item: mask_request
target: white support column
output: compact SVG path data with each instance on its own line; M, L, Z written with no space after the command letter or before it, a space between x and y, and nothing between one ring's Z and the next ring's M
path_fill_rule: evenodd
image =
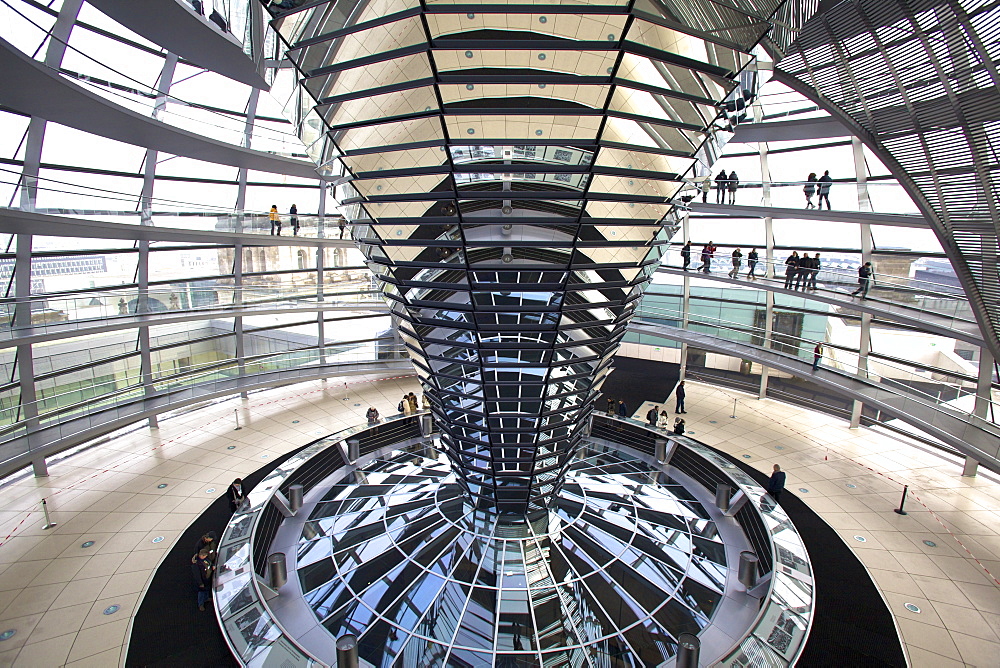
M234 277L234 307L239 311L244 307L243 283L243 262L244 250L242 241L235 241L234 246L233 273ZM234 321L235 352L238 368L238 377L242 379L246 374L246 366L245 341L243 316L235 316ZM241 398L248 398L247 392L240 392Z
M682 328L687 329L689 320L690 286L690 279L688 273L685 273L683 277L682 298L681 310L682 314ZM679 380L683 381L686 377L689 349L688 344L682 342L681 347L679 370ZM684 211L682 215L682 237L685 244L690 240L690 234L689 211Z
M325 246L320 246L316 248L315 259L315 264L317 275L317 301L321 304L325 299L324 273L325 275ZM320 351L319 362L322 366L326 364L325 347L325 329L324 312L318 309L317 314L318 335L317 342Z
M981 419L988 420L991 401L992 383L995 359L986 347L980 347L979 370L977 380L977 390L973 414ZM967 477L975 477L978 472L979 461L967 456L964 462L962 476Z
M18 234L16 238L14 276L15 309L14 318L15 330L31 326L31 313L30 290L32 235ZM20 393L21 417L26 422L28 449L32 447L31 432L39 427L37 400L33 362L33 350L31 344L19 344L16 348L16 367ZM49 476L44 456L40 455L31 459L34 476L39 477Z
M762 179L762 206L772 206L770 184L771 178L768 159L768 151L766 142L760 142L758 148ZM774 279L774 246L773 221L771 217L763 218L765 237L765 260L766 264L764 273L765 279ZM765 327L763 348L771 348L773 335L774 305L774 294L772 290L765 290ZM766 398L769 380L769 368L762 365L758 394L759 399ZM758 101L753 106L755 120L759 122L763 117L763 110Z
M870 197L867 187L867 165L864 158L863 145L857 137L852 137L852 146L857 187L857 196L859 211L871 211ZM859 341L858 369L857 374L863 378L868 378L868 356L871 350L871 314L865 312L861 314L861 323ZM870 224L864 223L859 225L861 237L862 264L872 261L873 243ZM849 427L854 429L859 427L863 410L863 403L857 400L853 401Z

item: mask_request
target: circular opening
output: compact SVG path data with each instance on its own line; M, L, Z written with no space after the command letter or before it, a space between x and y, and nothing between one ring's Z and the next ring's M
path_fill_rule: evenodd
M542 53L538 54L538 59L542 61L544 61L546 58L546 54Z
M539 129L535 131L535 135L537 136L541 136L543 134L543 130Z
M473 128L469 128L468 127L467 132L469 135L473 135L475 134L475 130Z
M473 91L475 88L474 84L466 84L466 90Z
M471 50L467 50L466 52L465 50L465 57L470 59L473 57L473 53Z

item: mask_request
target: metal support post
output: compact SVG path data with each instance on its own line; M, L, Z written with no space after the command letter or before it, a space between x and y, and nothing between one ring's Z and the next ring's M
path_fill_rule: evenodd
M43 529L46 530L55 526L56 526L56 523L51 521L50 518L46 500L44 497L42 500L42 506L45 522Z
M738 580L748 590L753 588L757 582L759 557L752 551L741 551L739 561Z
M277 592L287 581L287 575L286 554L279 552L271 554L267 558L269 581L269 586Z
M244 247L242 241L235 241L234 246L233 271L234 279L234 291L233 304L239 314L244 306L244 279L243 275L244 261ZM235 352L238 370L238 378L243 379L246 375L246 355L243 317L237 314L234 318L234 334ZM245 399L249 397L245 391L241 391L240 396Z
M348 462L352 464L356 463L360 456L360 444L359 439L353 438L351 439L347 439L348 451Z
M300 484L294 484L289 486L288 495L289 507L293 514L297 512L303 506L304 487Z
M687 329L689 320L690 286L690 279L686 271L683 277L682 296L682 328ZM681 347L679 363L679 380L683 381L686 377L689 347L687 343L682 343ZM690 227L689 220L690 210L685 210L682 214L682 235L684 243L690 242Z
M908 490L908 485L904 485L904 487L901 498L899 508L894 510L894 512L900 515L908 515L904 508Z
M339 637L336 642L337 664L337 668L358 668L359 664L358 644L358 640L356 636L352 634L346 634Z
M977 388L973 416L989 421L989 410L991 405L992 391L992 377L995 359L986 347L980 347L979 370L977 380ZM966 457L963 467L962 477L975 477L978 472L979 462L971 457Z
M682 633L677 637L678 647L676 662L676 668L698 668L700 660L700 639L692 633Z
M731 488L729 485L719 483L717 486L715 496L715 502L717 507L724 513L729 509Z
M242 428L239 417L238 409L234 409L234 414L235 422L236 426L234 430L241 430Z

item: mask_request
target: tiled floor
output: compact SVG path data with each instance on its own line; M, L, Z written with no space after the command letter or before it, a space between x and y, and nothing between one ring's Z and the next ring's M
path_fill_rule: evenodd
M0 643L0 666L112 666L123 662L129 623L152 573L175 539L236 476L252 471L270 459L328 433L359 422L370 404L392 414L404 391L418 391L414 377L305 384L219 403L163 420L157 432L142 428L51 466L49 479L26 478L0 489L0 632L14 628L16 634ZM970 556L965 547L995 574L1000 569L1000 485L985 477L961 479L959 466L873 430L851 431L841 421L793 407L689 382L687 423L693 437L737 455L750 454L749 462L764 470L779 462L789 474L789 490L809 489L800 495L836 529L870 569L897 619L913 666L997 666L1000 655L1000 588ZM907 517L895 515L902 483L912 486ZM39 502L46 496L56 527L45 532ZM662 401L665 397L634 397L633 402ZM242 429L235 432L234 409L239 409ZM731 419L733 397L738 397L737 419ZM919 605L920 613L906 611L904 603ZM120 607L114 614L103 614L112 604Z

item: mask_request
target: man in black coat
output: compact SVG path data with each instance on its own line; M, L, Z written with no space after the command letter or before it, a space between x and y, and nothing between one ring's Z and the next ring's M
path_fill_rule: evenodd
M650 427L655 427L657 422L658 416L658 407L655 406L648 411L647 410L646 418L648 422Z
M675 413L686 413L685 406L686 391L685 390L684 381L680 381L677 386L675 392L676 404Z

